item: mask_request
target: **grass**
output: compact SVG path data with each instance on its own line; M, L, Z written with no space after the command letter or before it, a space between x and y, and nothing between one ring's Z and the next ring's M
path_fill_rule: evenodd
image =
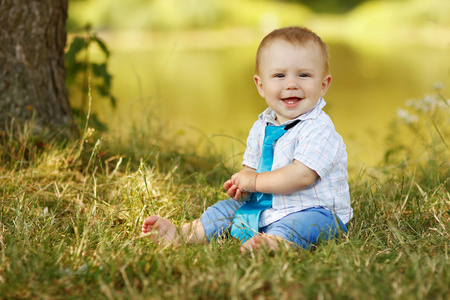
M448 151L424 161L398 161L378 168L362 170L350 183L355 218L350 223L348 236L319 246L313 251L284 251L274 254L261 253L240 255L237 241L220 239L207 245L181 246L177 249L159 247L138 236L143 218L154 213L164 216L179 224L196 219L206 207L225 197L221 184L233 171L228 158L210 154L197 155L192 145L176 146L171 137L163 138L157 125L153 124L147 132L137 130L126 140L119 140L87 130L81 138L63 143L53 136L33 136L31 127L9 130L0 137L0 299L212 299L444 299L450 299L449 220L450 208Z

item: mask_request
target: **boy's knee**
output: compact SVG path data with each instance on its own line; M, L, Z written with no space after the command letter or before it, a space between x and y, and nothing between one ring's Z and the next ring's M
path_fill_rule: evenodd
M232 199L222 200L207 208L200 218L200 221L203 226L205 230L208 241L212 238L221 236L226 229L230 227L236 211L239 206L239 202Z

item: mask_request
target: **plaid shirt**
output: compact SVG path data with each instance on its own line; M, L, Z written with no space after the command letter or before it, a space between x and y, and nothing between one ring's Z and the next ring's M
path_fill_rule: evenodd
M263 227L279 220L288 214L313 207L324 207L337 214L345 225L352 217L353 211L350 205L350 198L348 182L346 147L341 137L336 131L331 119L322 109L326 104L324 99L320 98L317 105L309 112L298 117L302 121L289 130L275 143L272 171L292 163L294 159L302 163L317 173L319 177L313 185L289 195L273 194L272 207L262 212L259 226ZM261 154L264 137L264 129L266 125L279 125L275 120L276 114L269 108L260 114L249 133L243 164L252 168L257 169ZM287 125L294 120L282 124Z

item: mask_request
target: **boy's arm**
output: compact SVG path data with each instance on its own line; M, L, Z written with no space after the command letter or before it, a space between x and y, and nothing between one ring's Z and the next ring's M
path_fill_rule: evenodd
M310 186L317 180L318 176L316 172L297 160L294 160L293 163L274 171L259 173L256 179L256 185L255 187L258 192L276 194L291 194Z
M232 176L231 182L241 191L266 193L275 194L291 194L312 185L318 179L318 174L313 170L296 160L294 160L293 164L290 164L277 170L258 174L252 169L245 169L238 173Z

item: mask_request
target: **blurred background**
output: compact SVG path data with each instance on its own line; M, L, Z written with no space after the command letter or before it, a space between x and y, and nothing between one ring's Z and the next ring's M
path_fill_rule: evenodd
M116 100L115 106L106 98L92 91L92 110L114 135L127 136L131 130L150 126L149 119L158 119L167 131L173 133L178 142L189 140L202 149L213 148L217 151L236 155L238 160L244 150L247 133L260 112L266 108L266 103L258 94L252 80L256 48L263 37L275 28L292 25L307 26L318 34L330 47L333 82L325 98L327 102L325 110L331 117L347 145L350 171L357 172L361 167L378 164L385 152L385 140L393 123L397 117L397 108L403 106L407 100L434 93L437 87L448 96L450 81L450 0L392 0L388 1L338 0L145 0L69 0L69 43L76 36L83 36L87 24L109 49L108 70L112 77L112 93ZM101 47L90 47L89 60L105 60ZM71 106L78 107L84 106L76 89L70 87Z

